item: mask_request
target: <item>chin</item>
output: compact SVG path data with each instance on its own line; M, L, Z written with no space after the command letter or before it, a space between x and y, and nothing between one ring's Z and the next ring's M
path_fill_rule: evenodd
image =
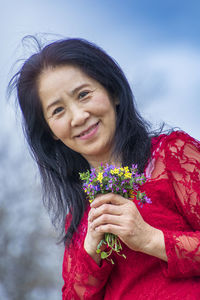
M96 160L101 160L101 157L105 162L106 153L110 154L110 151L108 147L96 147L94 150L94 148L90 151L84 153L82 154L88 161L91 157L92 158Z

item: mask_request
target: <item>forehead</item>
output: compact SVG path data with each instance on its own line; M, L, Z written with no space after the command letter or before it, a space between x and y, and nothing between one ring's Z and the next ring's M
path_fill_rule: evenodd
M60 98L61 94L61 93L65 92L69 94L76 88L81 85L85 84L94 85L99 85L99 83L98 82L87 75L80 69L78 67L69 65L63 65L65 66L60 66L48 68L44 70L43 71L40 75L37 82L38 86L38 92L41 100L48 98L48 99L53 97L54 98L59 96Z
M38 79L38 84L39 90L43 89L45 86L50 87L49 83L54 82L56 81L57 83L68 82L71 84L80 81L85 80L94 81L96 81L84 73L81 69L75 66L67 65L63 65L65 66L50 67L46 69L43 70Z

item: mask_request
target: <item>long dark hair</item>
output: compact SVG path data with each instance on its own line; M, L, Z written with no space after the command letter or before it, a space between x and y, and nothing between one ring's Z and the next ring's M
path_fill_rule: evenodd
M116 62L99 47L83 39L66 39L54 42L42 48L28 59L25 62L21 68L12 78L9 84L9 91L17 88L17 97L23 116L23 125L26 138L40 171L44 193L44 204L50 213L54 225L61 225L63 240L69 245L72 238L73 234L77 229L86 207L86 203L78 173L89 169L89 164L80 154L70 149L60 141L54 139L50 130L44 118L41 103L38 95L37 84L39 76L44 69L51 67L55 67L65 65L73 65L80 68L83 72L100 83L108 92L112 99L118 99L116 129L115 138L114 153L115 157L122 157L122 165L128 165L137 164L140 171L142 172L150 155L150 150L151 138L149 134L148 122L144 121L135 108L134 99L130 86L124 74ZM72 216L70 225L66 233L64 230L66 215L69 211Z

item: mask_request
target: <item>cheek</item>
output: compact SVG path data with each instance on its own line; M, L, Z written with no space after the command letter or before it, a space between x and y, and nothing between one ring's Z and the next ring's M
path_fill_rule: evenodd
M110 107L110 100L103 94L99 94L98 96L97 94L95 98L94 96L93 102L94 100L93 104L98 105L98 107L102 108L106 108L107 106L107 109L109 105Z
M108 115L111 119L115 119L115 110L109 98L108 98L103 95L104 96L99 95L99 96L95 98L92 104L93 106L93 112L102 116L103 117L107 117Z
M68 137L69 133L69 131L68 127L64 121L60 119L61 120L53 120L49 122L49 126L52 132L56 137L60 139L64 139L64 138Z

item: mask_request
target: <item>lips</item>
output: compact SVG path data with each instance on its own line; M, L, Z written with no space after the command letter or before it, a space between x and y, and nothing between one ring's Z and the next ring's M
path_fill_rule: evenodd
M94 123L96 124L89 126L91 127L87 127L89 128L83 131L78 135L75 137L82 137L89 134L91 132L96 128L99 123L98 121L97 123Z

